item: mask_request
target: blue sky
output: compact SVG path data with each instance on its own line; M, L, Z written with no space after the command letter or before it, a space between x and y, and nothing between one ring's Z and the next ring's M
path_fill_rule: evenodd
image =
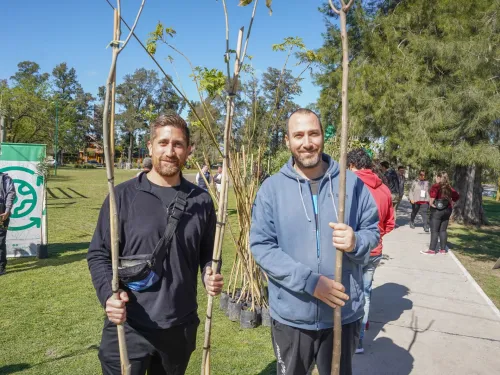
M19 61L30 60L39 63L43 72L50 72L57 63L64 62L76 69L79 79L85 90L97 95L97 87L105 83L111 61L111 50L105 48L111 39L113 12L105 0L5 0L1 6L0 37L0 79L14 75ZM159 21L178 31L172 43L189 57L195 65L225 70L223 56L225 49L225 28L222 2L214 0L147 0L136 33L143 42ZM322 1L300 0L274 0L273 5L273 15L269 16L264 0L260 0L247 53L254 57L252 63L257 72L264 72L268 66L281 68L285 60L285 53L272 52L271 45L282 42L286 36L297 36L302 37L308 49L320 48L325 27L322 14L317 10ZM122 77L138 68L157 69L153 63L133 38L119 58L117 75L119 84ZM196 92L189 75L190 71L188 65L165 46L161 46L156 55L168 73L175 76L172 66L165 60L168 55L176 57L176 66L183 85L190 99L197 99ZM237 7L239 0L227 0L230 28L231 48L235 49L238 28L242 26L248 27L252 7ZM304 106L317 100L320 91L312 83L310 75L306 74L302 84L303 94L295 99L297 103ZM122 0L122 16L131 24L141 0ZM290 66L296 72L301 71L292 61ZM126 38L126 28L122 26L122 39Z

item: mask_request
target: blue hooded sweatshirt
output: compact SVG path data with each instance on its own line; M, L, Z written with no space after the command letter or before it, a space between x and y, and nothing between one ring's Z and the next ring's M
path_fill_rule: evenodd
M318 185L318 229L316 225L312 194L309 181L298 174L293 167L293 158L276 174L264 181L258 193L253 206L250 239L251 250L256 261L269 277L269 291L270 313L273 319L287 325L309 330L327 329L333 327L333 309L312 295L321 274L333 280L335 276L336 251L332 243L332 229L328 226L329 222L337 222L339 177L339 164L323 153L322 159L330 166ZM377 207L369 191L364 184L355 174L348 171L346 181L345 223L352 227L355 232L356 242L354 252L344 253L343 260L342 282L350 298L342 309L342 324L347 324L361 319L363 315L364 299L362 284L362 266L367 263L371 251L379 243L378 214Z

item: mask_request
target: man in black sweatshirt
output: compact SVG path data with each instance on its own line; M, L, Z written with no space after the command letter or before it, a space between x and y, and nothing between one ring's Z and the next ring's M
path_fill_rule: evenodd
M179 115L161 115L151 126L151 134L148 146L153 162L152 170L117 186L116 191L120 240L120 257L148 256L161 241L167 225L167 218L174 208L178 196L187 196L185 208L178 223L169 248L160 265L159 279L140 291L128 284L121 283L120 300L112 298L111 284L112 274L111 262L109 198L103 204L87 257L92 280L99 299L107 314L104 325L99 353L103 375L117 375L121 374L116 324L124 323L129 358L132 368L132 375L157 374L179 375L184 374L191 354L195 348L197 328L199 324L197 313L197 274L200 267L204 285L210 296L219 294L223 286L223 278L210 268L212 258L216 221L216 215L212 201L208 193L183 178L180 172L191 150L189 132L186 122Z

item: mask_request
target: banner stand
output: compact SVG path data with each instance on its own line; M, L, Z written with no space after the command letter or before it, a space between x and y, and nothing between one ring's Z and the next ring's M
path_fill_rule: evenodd
M9 226L6 239L7 257L37 256L41 258L47 257L47 231L46 208L46 180L39 167L40 163L46 159L46 146L38 144L1 143L0 172L7 174L13 179L16 191L16 198L11 212Z

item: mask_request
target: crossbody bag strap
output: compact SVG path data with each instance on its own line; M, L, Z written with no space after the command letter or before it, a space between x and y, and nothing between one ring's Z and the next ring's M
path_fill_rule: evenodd
M153 251L152 258L151 262L153 267L157 264L161 264L165 258L169 249L174 235L176 231L178 225L186 208L187 204L187 195L184 191L179 190L174 202L171 212L168 217L167 224L164 234L162 238L158 243Z

